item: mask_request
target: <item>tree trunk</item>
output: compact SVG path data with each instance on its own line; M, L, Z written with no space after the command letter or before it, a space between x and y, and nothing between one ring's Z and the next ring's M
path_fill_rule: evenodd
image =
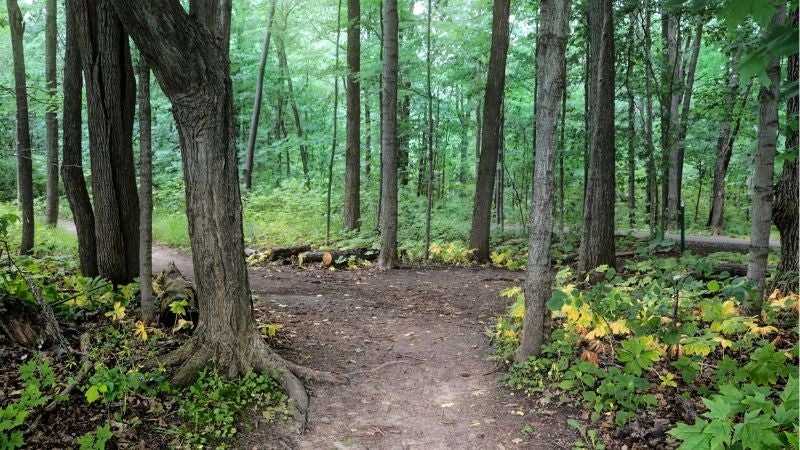
M680 17L664 9L662 15L663 64L661 78L661 93L659 97L661 113L661 132L660 141L662 153L661 194L661 220L659 224L660 235L673 222L675 210L670 208L669 191L670 167L670 157L674 133L673 125L677 111L680 97L678 85L681 79L680 75Z
M589 3L586 8L590 26L590 54L595 55L589 80L590 145L589 168L584 215L583 238L581 242L578 269L579 273L586 273L599 266L605 264L615 268L614 212L615 206L615 120L614 101L615 91L614 75L615 65L613 11L611 0L604 0Z
M339 92L337 75L339 66L339 45L341 26L340 22L341 14L341 6L342 0L339 0L337 10L337 29L335 49L334 87L334 103L332 123L333 128L332 133L331 149L328 167L328 179L326 201L326 243L330 243L331 215L331 204L333 168L338 139L337 133L338 129L338 100Z
M293 86L288 64L283 36L277 36L276 39L279 62L286 82L288 99L292 110L296 134L300 143L299 148L305 184L307 188L310 186L310 180L308 150L305 141L304 133L301 121L296 99L294 95ZM285 32L285 21L283 30ZM287 175L289 170L287 167Z
M482 122L482 104L480 99L476 105L475 114L476 129L475 134L475 178L477 182L477 177L481 152Z
M565 169L564 164L566 148L565 134L566 126L566 108L568 91L566 89L568 85L566 62L566 57L563 62L562 69L564 80L564 88L561 101L560 135L558 148L559 164L559 184L558 205L559 215L558 213L559 223L558 227L560 236L562 240L565 232Z
M654 79L651 50L652 46L651 27L651 13L649 0L645 0L643 17L645 72L645 103L644 131L646 142L647 160L646 164L647 170L647 198L648 224L651 238L655 238L658 228L660 207L659 206L658 175L656 165L656 152L653 139L653 106L652 102L653 94L652 84Z
M545 0L540 3L540 25L537 37L537 78L536 116L537 138L535 152L534 183L537 187L533 194L533 204L529 219L529 247L527 272L524 287L526 308L520 345L515 354L515 361L523 362L532 356L539 355L544 339L546 303L552 294L551 239L553 228L554 180L554 159L557 152L556 135L562 100L565 88L565 72L562 68L564 64L570 12L569 0Z
M381 247L378 264L382 269L388 269L396 267L398 263L397 244L398 183L397 174L397 86L399 50L398 45L398 19L397 0L384 0L382 13L384 26L383 45L383 52L384 60L383 65L382 132L381 152L382 164L382 207L380 212L381 216Z
M494 0L493 5L492 33L488 72L483 104L483 114L481 140L481 149L477 173L470 238L470 247L475 249L474 258L479 262L486 262L489 258L489 244L492 197L498 157L501 107L504 93L506 60L509 42L509 0Z
M631 13L631 22L628 30L626 55L627 63L625 78L626 95L628 104L628 130L627 181L627 191L628 224L632 230L635 226L636 207L635 186L635 177L636 159L635 150L636 146L635 113L635 99L631 85L631 78L633 73L634 63L633 59L634 35L635 30L633 13Z
M244 172L245 184L246 189L250 189L252 185L252 174L254 166L255 148L256 139L258 130L263 92L263 86L264 74L269 50L271 34L274 19L276 0L271 0L270 9L268 15L267 29L263 43L257 76L256 90L251 118L246 151L246 163Z
M46 224L53 227L57 224L58 218L59 188L58 127L56 108L57 85L56 66L57 38L57 11L56 0L47 0L46 11L46 75L49 100L47 111L45 115L46 129L47 165L46 201L47 205L46 214Z
M87 277L98 276L97 257L94 223L94 215L83 172L82 159L82 83L81 64L76 33L75 15L73 11L74 1L68 0L65 4L65 20L66 28L63 83L63 111L62 116L63 136L61 173L67 198L72 214L76 230L81 274Z
M778 130L778 100L780 93L780 61L773 57L768 63L766 71L770 84L762 84L759 94L760 103L757 148L754 156L751 198L752 198L750 248L747 277L756 287L757 293L752 306L752 312L759 313L764 289L769 249L769 238L772 214L773 179L774 163ZM782 25L784 12L782 3L771 20L770 30Z
M348 72L347 83L347 95L346 146L343 226L347 230L357 230L360 226L360 89L360 0L348 0L347 53Z
M431 242L431 221L433 197L433 103L431 81L431 33L432 1L428 0L427 5L426 56L426 83L427 105L427 141L426 139L428 168L427 173L427 199L425 229L425 261L429 259L430 246Z
M412 133L412 125L410 116L411 112L411 80L399 70L399 83L401 87L398 94L400 99L399 104L398 131L398 154L397 158L399 182L401 186L407 186L410 180L409 166L410 160L410 140Z
M793 126L798 124L798 96L796 88L787 99L787 127L785 143L787 155L793 155L795 159L788 159L784 161L780 178L776 184L773 201L772 219L780 233L781 243L781 258L778 268L778 274L792 280L792 286L797 288L798 257L798 233L800 228L798 222L798 130ZM787 72L787 85L796 85L798 78L798 53L794 53L788 57ZM792 23L796 28L798 21L798 11L794 10L792 14Z
M132 145L132 133L136 93L127 35L112 7L111 0L75 0L76 22L88 104L91 167L92 171L92 193L94 201L95 229L99 274L117 284L128 284L138 275L139 229L139 213Z
M189 229L199 312L199 321L191 339L167 358L166 364L182 363L173 380L179 383L186 383L211 362L230 377L253 370L270 371L278 379L292 401L290 405L304 426L309 397L297 376L324 379L323 375L284 360L270 349L254 326L244 249L241 206L232 116L232 89L226 48L228 37L225 16L230 16L230 2L222 8L211 8L212 0L194 0L189 14L185 13L180 3L169 0L113 0L119 16L155 73L163 91L171 101L182 150ZM328 374L328 380L336 379Z
M139 199L140 209L139 270L139 278L141 305L141 318L145 323L152 322L155 310L152 288L152 171L151 126L150 83L150 69L142 56L137 64L138 84L137 100L139 113L139 129L140 133L139 142L140 147L139 162Z
M20 244L20 254L29 254L32 250L34 242L33 189L30 132L29 128L28 105L23 40L23 34L24 30L21 12L16 0L6 0L10 28L15 86L16 108L17 172L18 176L18 195L22 225L22 230Z
M364 93L364 115L365 133L364 131L365 143L364 168L364 174L368 181L370 179L372 162L371 163L372 154L371 150L372 136L372 120L369 106L370 100L365 86Z

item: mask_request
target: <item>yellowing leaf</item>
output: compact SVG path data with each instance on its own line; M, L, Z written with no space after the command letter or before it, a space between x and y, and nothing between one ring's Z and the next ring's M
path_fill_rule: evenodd
M749 332L761 336L765 336L776 333L779 331L776 327L769 325L761 327L756 324L752 324L749 328Z
M181 318L180 317L172 330L174 334L175 333L185 328L188 329L192 328L193 326L192 322Z
M630 329L628 328L627 323L625 319L619 319L609 323L609 328L610 326L611 332L615 335L626 335L631 333Z
M276 336L279 331L283 328L283 324L268 323L270 324L264 324L259 327L263 335L268 337L272 337Z
M125 316L126 311L124 306L119 302L115 302L111 311L106 312L104 316L109 317L116 322L122 320Z
M609 334L610 330L608 326L605 321L600 321L602 322L597 323L594 329L587 333L585 337L590 340L600 338L605 336Z
M731 347L733 343L732 341L721 336L718 336L713 338L715 342L719 343L722 349L732 348Z
M660 385L666 387L677 387L677 382L675 376L675 375L670 372L666 372L662 375L658 375L661 381Z
M136 335L141 341L145 341L148 339L148 335L147 328L143 321L139 320L135 325L134 330L135 337Z

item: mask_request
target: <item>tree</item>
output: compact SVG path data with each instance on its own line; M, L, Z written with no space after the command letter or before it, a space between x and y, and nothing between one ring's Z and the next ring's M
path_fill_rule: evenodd
M626 97L628 105L627 114L627 144L628 148L627 163L627 195L628 217L628 224L631 229L635 227L636 206L635 183L635 177L636 155L635 151L636 145L635 110L636 109L635 98L631 84L631 80L634 66L633 51L635 45L634 40L635 26L634 28L635 11L630 14L631 16L626 43L626 61L627 65L625 75L625 85Z
M433 101L431 83L431 33L432 1L428 0L427 4L426 55L426 80L427 114L427 131L426 135L427 159L427 199L425 229L425 260L427 261L429 257L431 238L431 221L433 197L433 166L434 162L433 149Z
M505 84L505 72L509 38L510 0L494 0L493 4L491 45L488 70L483 105L483 115L481 137L480 155L477 172L470 237L470 247L475 249L474 258L479 262L489 261L489 245L491 209L500 142L500 120Z
M339 90L338 86L339 54L339 44L341 28L341 6L342 0L339 0L337 8L337 25L335 49L334 86L334 104L332 121L333 127L331 141L331 146L330 157L328 167L328 177L326 201L326 243L330 241L331 217L331 201L333 178L333 171L334 159L338 142L338 138L337 134L338 128L338 104Z
M286 82L288 98L292 110L296 134L300 143L300 155L305 184L308 189L310 185L309 161L307 146L305 142L304 132L296 99L294 93L293 85L291 75L289 70L284 38L288 17L284 18L282 33L276 37L279 64L281 67L282 75Z
M11 36L16 105L16 125L18 188L20 204L20 214L22 218L22 230L20 244L20 254L27 254L32 251L34 240L33 191L31 148L28 113L28 104L23 39L24 30L21 12L16 0L6 0Z
M46 223L50 226L56 226L58 219L59 190L58 185L59 178L58 147L58 125L55 102L57 91L56 60L57 40L57 11L56 0L47 0L46 11L46 34L45 38L46 44L46 71L47 87L49 99L47 111L45 114L46 130L47 162L46 207Z
M769 249L769 238L772 216L773 176L778 127L778 100L780 93L780 63L778 57L771 57L766 68L768 83L763 82L759 91L759 117L757 147L754 157L753 174L751 193L752 200L751 219L750 248L747 277L756 287L757 293L752 308L754 312L760 311L761 300L765 286L765 279ZM774 29L782 25L784 12L783 7L779 5L768 28Z
M229 377L255 370L273 372L292 401L296 417L303 422L308 406L308 396L297 376L324 378L322 374L290 363L272 351L256 329L251 309L251 299L244 253L241 200L239 190L232 110L232 90L227 51L231 2L192 1L188 15L179 2L172 0L114 0L113 4L119 17L156 75L162 90L170 100L181 143L190 238L200 319L191 338L166 359L167 364L181 363L173 378L176 383L186 383L211 361Z
M797 286L798 258L798 233L800 229L798 222L798 132L796 126L798 122L798 94L796 89L787 97L786 116L786 137L785 141L786 153L780 178L776 184L774 193L772 215L773 221L780 232L781 248L781 258L778 268L779 275L791 280L793 286ZM787 85L796 86L798 79L798 52L788 56L787 73ZM794 10L792 14L792 23L796 30L798 20L798 11Z
M249 190L252 184L252 175L254 164L256 136L257 137L259 122L263 92L263 83L266 64L268 57L272 29L274 18L276 4L277 0L271 0L268 16L267 28L263 42L257 75L257 79L256 90L251 118L246 151L247 156L244 173L245 183L245 187Z
M150 73L150 69L141 55L137 66L138 78L138 86L137 98L139 117L139 143L140 147L139 162L139 192L140 214L139 263L139 278L141 305L141 316L143 321L150 322L154 316L155 308L152 289L152 164L151 137Z
M139 231L139 213L133 157L132 136L136 91L128 39L110 0L69 0L74 2L73 9L86 89L95 226L98 269L100 275L117 284L128 284L138 275Z
M647 202L646 207L648 214L648 225L651 239L656 237L657 231L662 229L658 226L660 213L658 182L656 163L656 153L653 138L653 85L655 78L652 62L651 10L649 0L644 0L642 23L644 39L645 79L644 124L643 128L646 144L647 160L646 164L647 176Z
M614 210L615 206L615 117L614 104L615 92L614 73L615 63L613 9L611 0L600 0L587 3L586 9L589 26L589 51L592 56L589 74L589 155L584 214L583 235L580 247L578 269L579 273L586 273L601 265L615 266Z
M344 216L343 225L346 230L357 230L360 224L360 85L360 0L348 0L347 55L348 70L347 85L346 156L345 161L344 208Z
M663 49L660 94L659 98L661 114L661 132L660 141L662 153L661 206L662 210L659 228L662 232L666 228L673 225L675 221L677 210L676 198L669 199L671 173L674 181L675 172L671 167L671 158L672 148L675 137L676 122L681 96L681 89L682 74L680 46L680 16L675 12L670 10L671 6L664 4L661 12L662 34Z
M545 304L550 297L553 277L551 263L552 257L550 248L553 229L554 185L554 162L557 149L556 137L566 83L564 66L570 8L570 0L541 0L539 10L540 24L537 36L536 65L537 69L536 78L538 84L536 102L536 145L535 152L533 204L529 218L529 246L527 271L524 289L526 308L520 345L515 354L515 360L520 363L540 352L544 337Z
M383 82L381 134L381 158L382 162L380 223L381 227L381 245L378 263L381 268L388 269L395 267L398 263L397 244L397 207L398 197L397 156L397 88L399 48L398 43L398 19L397 0L383 0L383 65L382 78Z
M81 116L82 102L82 83L81 64L76 33L75 15L73 11L74 1L68 0L65 4L65 18L66 28L63 85L63 111L62 116L63 136L61 173L65 191L72 214L78 241L78 250L81 273L88 278L98 276L97 256L93 210L84 178L82 162L82 120Z

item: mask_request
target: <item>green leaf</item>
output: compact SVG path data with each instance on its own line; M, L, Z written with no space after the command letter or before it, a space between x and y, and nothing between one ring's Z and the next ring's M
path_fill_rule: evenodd
M708 422L702 419L697 419L694 425L688 425L684 423L678 423L677 426L667 433L671 435L682 442L678 450L707 450L709 449L712 436L704 432L704 430Z
M550 311L559 311L563 306L568 298L568 295L558 289L554 289L551 296L547 302L547 306Z
M86 401L90 404L96 401L100 398L100 393L97 385L92 385L85 393L85 397Z
M716 280L712 280L707 283L707 290L712 293L717 292L721 290L721 286L719 282Z
M745 415L744 422L736 425L734 435L734 440L740 440L744 450L766 450L782 448L782 444L778 436L773 430L776 424L767 416L763 414L759 409L754 411L748 411Z

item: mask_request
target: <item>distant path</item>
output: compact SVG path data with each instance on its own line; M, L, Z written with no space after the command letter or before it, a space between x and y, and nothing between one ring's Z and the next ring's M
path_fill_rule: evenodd
M749 251L750 243L749 239L740 238L718 235L702 235L686 234L685 239L687 248L694 251L704 253L708 253L720 251L737 252L745 253ZM649 239L649 232L645 230L621 230L616 233L616 237L630 236L635 238L644 240ZM680 234L671 232L665 233L665 238L678 242L680 241ZM780 250L780 240L770 240L770 248L773 250Z
M353 271L277 266L268 268L249 268L249 280L252 292L258 298L254 305L256 319L262 323L278 323L283 326L272 346L285 357L302 365L349 375L352 382L346 385L310 385L311 400L308 430L301 436L278 435L272 425L260 423L261 413L253 414L255 425L241 434L237 447L245 449L297 448L302 449L571 449L576 435L565 423L573 414L550 402L511 393L499 382L503 373L491 358L492 349L485 330L492 328L495 317L507 309L510 300L497 296L499 291L521 281L520 274L492 268L408 268L389 271L366 269ZM193 278L192 258L182 251L153 245L153 271L160 271L172 261L188 278ZM74 231L72 224L65 221L60 226Z

